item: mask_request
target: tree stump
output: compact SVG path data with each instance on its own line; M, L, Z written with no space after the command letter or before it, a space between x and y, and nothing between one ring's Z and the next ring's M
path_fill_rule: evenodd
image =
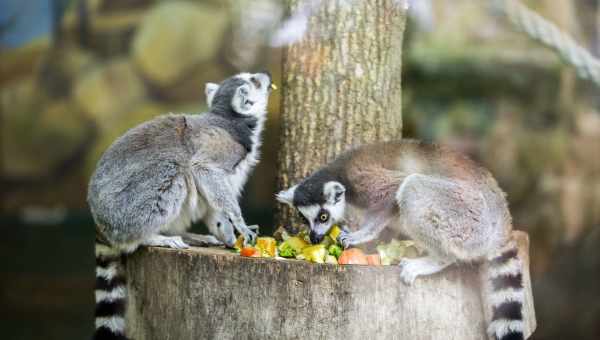
M185 251L160 248L146 248L128 258L127 268L129 295L127 318L128 334L136 340L239 339L406 339L414 340L433 339L485 340L486 323L480 293L479 266L453 266L436 275L417 279L412 287L401 283L398 266L374 266L314 264L302 261L258 258L244 258L223 249L215 248L193 248ZM524 313L527 337L536 327L529 273L528 236L521 232L514 232L513 236L519 243L521 257L525 266L524 281L526 300Z

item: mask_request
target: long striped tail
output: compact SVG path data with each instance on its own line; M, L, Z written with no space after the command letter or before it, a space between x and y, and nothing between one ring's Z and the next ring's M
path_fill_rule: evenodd
M95 299L96 303L95 316L95 327L94 340L129 340L125 335L125 313L127 293L126 279L123 268L121 252L111 247L96 241L95 247L96 265L96 278Z
M484 264L482 272L484 306L486 306L486 315L492 316L488 328L488 334L491 339L498 340L524 340L523 306L525 297L523 283L523 264L518 255L518 248L512 241L509 244L496 254L488 258L488 262Z

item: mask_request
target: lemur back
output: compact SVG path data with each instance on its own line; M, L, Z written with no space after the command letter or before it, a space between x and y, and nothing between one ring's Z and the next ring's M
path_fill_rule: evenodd
M266 109L271 83L270 75L261 73L253 74L243 73L225 80L220 84L207 84L207 100L211 111L200 115L172 115L161 116L131 129L115 141L102 156L90 181L88 193L88 202L96 224L96 329L94 339L127 339L125 333L126 279L122 264L123 257L141 245L185 248L191 245L233 245L235 238L234 228L250 242L256 235L256 231L247 226L241 214L238 199L248 175L257 161L261 134L266 115ZM190 225L197 220L203 220L212 235L197 235L186 232Z

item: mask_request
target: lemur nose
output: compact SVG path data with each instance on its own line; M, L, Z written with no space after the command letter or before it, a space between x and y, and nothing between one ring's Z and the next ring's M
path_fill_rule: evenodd
M323 239L323 235L318 235L315 231L311 231L309 236L310 236L311 245L312 244L318 244Z

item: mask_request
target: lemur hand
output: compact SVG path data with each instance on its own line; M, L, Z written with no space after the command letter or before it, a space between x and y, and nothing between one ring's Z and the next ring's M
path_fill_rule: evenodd
M254 226L248 227L241 216L236 214L229 214L228 220L233 226L244 238L244 245L250 244L254 244L256 240L257 234L258 226Z
M350 231L347 227L343 226L342 225L342 230L339 235L337 239L338 243L342 245L344 249L346 249L353 245L357 243L354 238L353 235L354 233Z

